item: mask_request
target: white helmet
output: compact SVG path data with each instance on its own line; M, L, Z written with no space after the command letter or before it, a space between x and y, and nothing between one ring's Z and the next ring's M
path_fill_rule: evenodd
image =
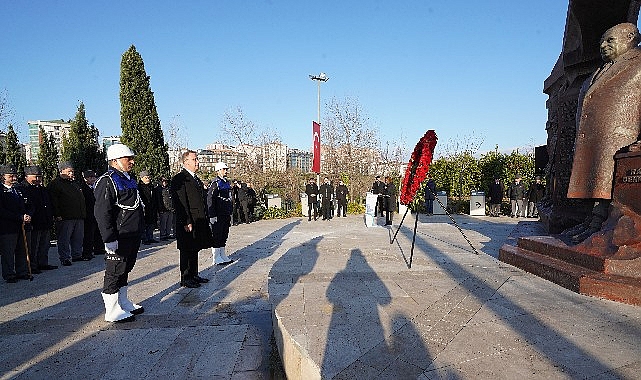
M228 166L223 162L219 162L215 164L215 171L218 171L222 169L228 169Z
M125 157L134 157L135 155L130 148L123 144L112 144L107 150L107 160L109 161L120 158Z

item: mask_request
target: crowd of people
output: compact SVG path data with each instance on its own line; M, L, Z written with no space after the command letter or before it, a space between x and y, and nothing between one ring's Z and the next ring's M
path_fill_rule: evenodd
M490 201L489 212L489 216L498 217L501 215L501 204L504 196L510 199L510 217L515 218L523 217L526 218L539 218L539 212L536 204L541 201L545 194L545 186L542 182L541 177L537 176L527 189L523 183L519 175L517 175L512 183L505 189L503 184L499 178L495 178L494 183L490 184L488 197Z
M144 312L144 308L130 301L127 293L128 275L134 268L140 246L176 239L180 257L180 286L195 288L209 280L198 275L198 253L201 249L212 248L213 265L226 265L234 262L226 255L225 248L231 225L253 222L257 198L251 184L227 180L228 166L223 163L216 164L216 178L209 184L203 183L198 177L199 162L195 151L187 151L181 158L182 170L171 179L163 177L155 185L147 169L140 171L137 178L132 172L136 155L125 144L114 144L107 149L108 171L100 176L91 170L85 170L79 179L71 162L63 161L58 166L58 176L45 187L42 183L42 171L37 165L24 168L24 181L18 182L19 174L13 165L0 165L3 185L0 194L0 251L3 279L8 283L15 283L20 280L34 280L34 274L57 269L61 266L71 266L76 262L88 261L99 255L105 259L105 270L102 295L105 306L105 321L126 322L134 319L134 315ZM59 265L55 265L49 254L52 239L56 242ZM159 229L159 240L153 238L155 229Z
M347 209L349 190L342 180L339 180L338 185L335 187L328 177L325 177L322 185L318 187L314 178L310 177L306 185L305 192L307 196L308 217L308 221L317 220L319 216L326 221L332 219L334 216L339 217L347 217Z

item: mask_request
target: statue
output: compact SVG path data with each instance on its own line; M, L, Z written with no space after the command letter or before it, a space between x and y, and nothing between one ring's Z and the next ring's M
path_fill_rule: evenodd
M641 82L641 50L638 46L641 37L636 26L631 23L622 23L612 27L603 34L600 44L600 51L604 64L583 83L579 96L576 121L577 125L573 164L567 194L568 199L583 199L594 203L591 215L582 223L565 231L564 235L571 236L573 243L579 243L601 229L602 223L607 219L609 207L612 197L614 165L614 154L622 149L636 151L641 148Z

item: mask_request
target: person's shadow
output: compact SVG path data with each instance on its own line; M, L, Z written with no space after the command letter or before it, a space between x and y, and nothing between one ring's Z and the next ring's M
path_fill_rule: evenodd
M332 378L378 344L385 341L385 334L380 319L378 306L390 304L391 296L387 288L369 265L359 249L353 249L344 270L336 274L329 284L326 293L327 300L331 303L331 318L327 333L326 346L321 366L321 378Z

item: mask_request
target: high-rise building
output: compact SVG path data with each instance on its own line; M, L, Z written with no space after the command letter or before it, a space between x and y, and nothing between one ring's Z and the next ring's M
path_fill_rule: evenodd
M70 130L70 124L61 120L55 120L49 121L37 120L35 121L28 121L29 140L30 152L30 157L26 157L28 161L35 161L38 156L42 140L42 136L40 134L40 127L42 127L45 133L54 139L54 144L60 155L62 144L62 140L64 136L67 136Z
M313 156L311 152L293 148L287 149L287 168L302 172L303 173L308 173L311 171L311 167Z

